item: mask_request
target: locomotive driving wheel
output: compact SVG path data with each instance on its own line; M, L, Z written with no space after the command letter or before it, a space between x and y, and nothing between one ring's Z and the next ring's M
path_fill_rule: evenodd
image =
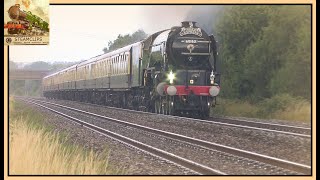
M154 111L155 113L160 114L161 113L162 105L161 107L161 102L160 101L161 97L159 97L159 98L155 100L154 105L154 109L155 107Z
M174 108L173 97L168 96L165 98L163 98L162 105L162 114L169 115L173 115L174 113Z
M166 99L162 97L160 97L161 101L160 99L161 105L161 114L167 114L167 106Z
M168 111L168 115L174 115L175 112L174 107L174 97L168 97L167 104Z

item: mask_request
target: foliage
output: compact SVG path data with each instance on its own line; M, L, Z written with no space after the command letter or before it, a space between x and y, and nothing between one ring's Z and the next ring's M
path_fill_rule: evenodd
M46 70L50 70L51 66L50 67L50 63L45 62L41 61L38 61L31 63L24 66L24 69L29 70L39 70L37 71Z
M257 118L268 119L266 118L275 119L290 120L299 121L310 122L311 118L311 105L308 101L303 98L295 97L291 96L288 94L280 94L274 96L270 98L266 98L258 103L252 103L246 100L232 99L219 98L217 106L212 109L211 114L213 116L224 116L247 117Z
M213 109L213 115L224 115L297 120L310 120L311 114L311 12L311 6L301 5L238 5L236 6L207 7L205 8L200 7L201 11L196 10L198 7L191 10L187 18L198 21L199 27L204 26L207 32L213 32L218 42L219 62L221 65L221 93L218 99L219 105ZM207 26L210 23L212 30Z
M220 41L220 58L222 62L222 95L227 98L246 99L256 102L276 95L280 93L286 93L293 96L300 96L310 100L311 84L311 28L310 6L263 6L235 6L227 7L216 28Z
M125 46L139 41L142 40L147 37L147 34L142 30L138 30L131 35L127 34L125 35L121 35L119 34L116 40L108 42L108 47L106 47L103 49L104 53L106 53L117 49Z
M9 61L9 70L13 70L18 68L18 65L14 62L13 61Z
M37 80L25 80L27 81L19 80L10 80L9 83L9 90L11 95L21 95L36 96L40 96L41 94L41 81ZM51 63L40 61L38 61L27 64L22 68L18 68L18 64L12 61L9 61L10 65L9 71L10 70L20 69L23 70L46 71L48 71L52 73L80 62L55 62Z

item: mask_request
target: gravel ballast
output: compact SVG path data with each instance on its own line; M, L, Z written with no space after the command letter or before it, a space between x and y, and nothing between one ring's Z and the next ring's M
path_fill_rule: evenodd
M258 153L291 161L308 165L311 165L311 140L307 138L303 138L295 136L275 133L263 131L239 128L207 123L197 122L190 120L183 120L161 115L142 113L97 106L94 106L77 102L65 101L61 100L55 101L50 100L50 102L54 102L98 114L146 126L187 136L212 142Z

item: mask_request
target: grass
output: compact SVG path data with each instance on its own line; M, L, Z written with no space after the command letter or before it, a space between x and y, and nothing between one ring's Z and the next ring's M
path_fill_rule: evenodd
M232 116L257 118L270 119L276 119L296 121L307 122L311 122L311 103L306 100L302 98L297 97L293 97L287 94L282 94L269 98L265 99L257 103L251 103L245 100L235 100L219 98L218 101L218 105L211 111L211 115Z
M9 171L11 175L93 175L123 174L125 171L112 169L108 164L108 151L97 153L92 150L88 150L74 144L67 143L67 136L52 132L52 127L45 126L43 121L44 117L40 114L25 106L19 103L15 102L10 98L10 108L9 129L10 133L9 138Z

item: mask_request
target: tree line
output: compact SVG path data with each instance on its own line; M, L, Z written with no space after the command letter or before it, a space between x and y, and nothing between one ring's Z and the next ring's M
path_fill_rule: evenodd
M217 35L219 42L219 58L221 62L221 75L222 96L229 98L250 100L254 102L280 94L288 94L294 97L301 97L310 100L311 96L311 6L293 5L242 5L240 6L226 6L217 23L212 26Z

